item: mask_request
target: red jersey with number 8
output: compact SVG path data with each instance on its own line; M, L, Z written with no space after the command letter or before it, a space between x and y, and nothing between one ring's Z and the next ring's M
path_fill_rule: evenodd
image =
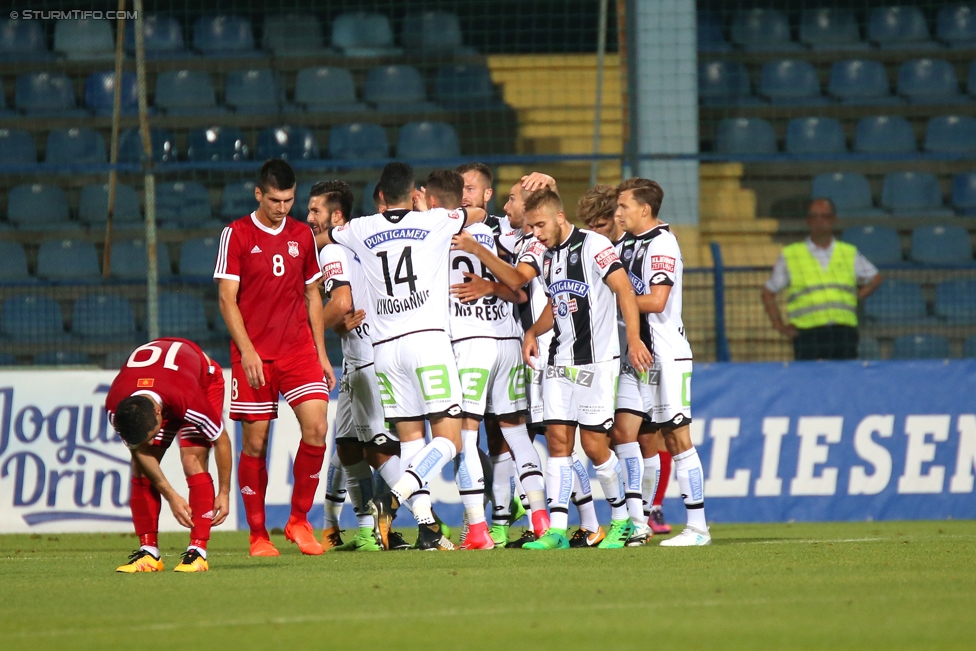
M264 226L253 213L233 222L224 229L221 236L214 275L215 279L235 280L240 283L237 300L248 336L263 361L270 361L291 356L297 351L314 347L305 300L305 287L321 276L313 233L309 226L287 216L277 229ZM241 356L237 345L231 341L231 360L238 363Z

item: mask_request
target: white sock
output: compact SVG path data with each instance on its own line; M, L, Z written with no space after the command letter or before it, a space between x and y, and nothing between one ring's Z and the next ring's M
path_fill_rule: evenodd
M593 502L592 493L589 476L584 464L574 451L571 458L573 463L574 477L574 485L573 502L576 506L579 513L581 527L589 531L596 532L599 528L599 521L596 515L595 506Z
M484 504L485 482L478 446L478 430L462 430L462 448L456 460L457 465L456 482L465 511L469 525L481 523L486 521Z
M400 444L401 472L406 469L420 451L428 444L424 438L418 439Z
M369 513L366 507L366 503L373 498L373 473L367 462L363 460L344 468L347 479L347 492L357 517L359 527L373 527L373 518Z
M402 477L401 462L401 458L397 456L392 456L377 468L377 473L382 480L386 485L386 491L391 486L395 485L398 480ZM380 491L377 486L377 492L386 492Z
M597 477L600 482L607 500L611 507L611 520L623 520L629 518L626 504L622 474L619 461L613 451L609 451L610 457L602 464L594 466Z
M525 424L508 427L501 427L502 434L509 446L516 465L520 481L525 489L531 511L535 512L546 509L547 504L546 500L545 481L540 457L529 436Z
M509 525L511 517L511 504L514 488L515 463L510 452L506 452L500 455L491 458L493 466L493 480L492 484L493 506L493 523Z
M704 505L703 476L703 468L696 448L692 447L691 449L673 457L678 482L686 508L688 525L700 531L708 532L705 516Z
M550 528L565 530L568 528L568 508L572 493L573 479L572 457L549 457L546 466L546 477L547 491L551 501L549 505L550 515Z
M326 491L324 506L324 529L338 527L342 509L346 498L346 485L345 474L337 454L332 454L327 472Z
M418 525L424 524L429 525L435 524L436 520L433 516L430 494L427 489L423 489L414 493L411 497L406 500L405 504L412 513L414 518Z
M186 551L191 551L196 550L205 561L207 558L207 553L206 549L193 545L189 545ZM158 559L158 554L157 557Z
M640 446L637 442L616 445L616 452L623 474L622 478L624 483L626 504L629 516L634 524L646 525L647 521L644 516L642 498L643 467L643 460L641 455Z
M143 545L140 546L140 550L146 551L152 554L157 560L160 558L160 554L159 550L157 546Z
M445 465L453 460L457 453L455 445L448 439L441 437L436 437L423 448L415 457L401 479L390 490L401 503L411 495L422 488L427 482L427 478L442 470Z
M657 491L660 479L661 467L660 455L656 454L654 456L643 460L644 470L642 486L642 500L645 517L647 520L652 509L652 504Z

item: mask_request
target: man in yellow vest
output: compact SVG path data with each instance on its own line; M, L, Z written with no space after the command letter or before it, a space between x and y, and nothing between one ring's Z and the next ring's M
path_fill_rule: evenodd
M857 304L875 291L882 281L878 269L851 245L834 239L833 232L837 219L832 201L823 197L811 201L807 218L810 235L805 241L792 244L784 248L762 292L762 301L775 330L793 340L795 360L842 359L857 359L858 332ZM776 294L788 288L786 308L788 323L784 322L776 302Z

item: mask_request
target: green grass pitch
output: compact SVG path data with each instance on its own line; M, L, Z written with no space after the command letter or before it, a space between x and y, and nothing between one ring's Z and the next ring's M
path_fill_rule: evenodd
M172 572L187 537L179 533L160 536L166 570L163 574L124 575L113 572L137 543L131 535L0 535L0 649L157 649L210 650L272 649L278 651L317 649L639 649L972 649L976 639L976 521L802 524L714 526L712 547L668 550L657 546L620 550L359 553L304 557L280 536L274 537L283 555L276 559L250 559L245 532L216 533L210 547L210 573L184 576Z

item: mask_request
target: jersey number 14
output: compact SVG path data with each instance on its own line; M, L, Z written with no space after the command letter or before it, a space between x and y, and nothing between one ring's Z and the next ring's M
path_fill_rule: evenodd
M381 251L376 254L381 261L387 295L394 296L394 284L408 284L410 294L416 292L416 283L417 277L414 273L412 259L412 247L406 246L403 250L397 263L395 271L391 278L389 259L387 251Z

